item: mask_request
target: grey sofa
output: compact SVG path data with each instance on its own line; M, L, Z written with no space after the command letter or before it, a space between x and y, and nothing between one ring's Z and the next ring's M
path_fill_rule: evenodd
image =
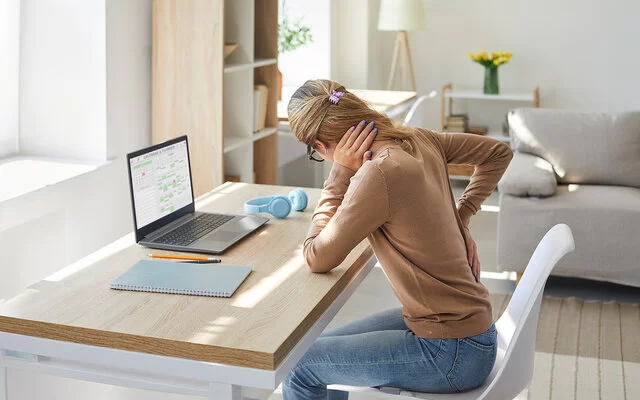
M562 259L554 270L554 275L577 277L640 286L640 112L629 112L616 115L600 113L586 113L545 109L517 109L510 111L508 118L514 157L498 186L500 209L498 220L497 266L499 271L523 271L537 243L547 230L557 223L567 223L572 229L575 237L576 251Z

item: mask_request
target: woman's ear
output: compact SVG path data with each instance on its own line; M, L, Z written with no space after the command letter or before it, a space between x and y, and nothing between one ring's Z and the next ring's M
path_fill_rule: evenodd
M313 148L319 153L322 155L326 156L328 153L328 147L326 144L319 140L314 140Z

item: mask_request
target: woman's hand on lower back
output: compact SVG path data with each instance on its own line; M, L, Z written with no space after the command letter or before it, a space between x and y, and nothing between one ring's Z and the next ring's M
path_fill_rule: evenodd
M477 246L470 233L468 227L464 228L466 239L467 255L467 259L473 275L476 281L479 282L480 276L480 262L478 257Z
M356 126L352 127L345 133L335 149L333 158L335 162L355 172L362 166L364 162L371 159L373 153L369 150L377 133L377 128L374 128L373 121L367 125L365 120Z

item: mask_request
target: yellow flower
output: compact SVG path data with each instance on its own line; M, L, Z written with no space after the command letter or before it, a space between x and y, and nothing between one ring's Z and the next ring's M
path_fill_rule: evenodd
M511 58L512 57L512 53L511 52L507 52L506 55L507 58Z
M497 59L493 60L493 64L497 66L499 66L501 63L499 58L495 58Z
M497 59L499 55L497 54L499 53L493 52L491 54L491 58L493 59Z
M468 53L468 57L472 60L475 60L475 57L473 53Z
M488 57L487 53L483 52L481 55L481 56L484 61L488 61L489 58Z
M502 57L503 56L503 52L498 52L497 55L498 53L498 57Z

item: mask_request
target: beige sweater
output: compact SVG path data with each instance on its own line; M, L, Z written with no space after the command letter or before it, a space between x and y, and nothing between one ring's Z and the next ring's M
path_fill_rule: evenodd
M312 219L312 223L303 247L305 258L312 272L327 272L339 265L353 248L367 237L402 306L406 325L421 338L462 338L482 333L492 325L492 313L487 289L475 280L468 262L465 242L470 218L479 210L482 203L493 191L512 158L511 149L502 142L479 135L435 132L417 129L414 135L402 143L381 148L356 173L334 162L333 166ZM475 171L457 207L452 193L446 163L475 165Z

